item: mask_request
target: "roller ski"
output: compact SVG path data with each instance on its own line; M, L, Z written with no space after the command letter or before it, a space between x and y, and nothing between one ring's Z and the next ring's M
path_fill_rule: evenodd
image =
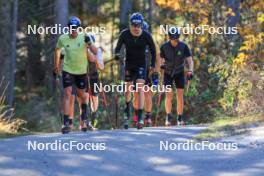
M146 114L146 118L144 120L144 126L147 127L151 127L152 126L152 122L151 115L150 114Z
M128 120L126 118L124 124L124 129L128 129L129 127Z
M137 129L143 129L144 123L143 119L142 121L141 119L137 124Z
M131 120L131 125L132 127L136 127L138 122L138 116L134 115L132 121Z
M177 119L177 125L180 126L185 126L186 124L186 123L183 118L182 115L179 115Z
M62 134L68 134L71 130L71 129L69 125L63 125L61 130Z
M128 103L124 113L125 113L124 122L124 129L128 129L129 127L129 120L131 116L130 104Z
M172 119L173 119L171 115L172 114L167 114L165 121L165 126L168 126L166 127L172 126Z
M80 118L80 128L79 126L80 131L84 132L91 131L96 131L97 129L92 125L91 121L87 120L81 120Z
M69 119L64 119L64 124L62 126L61 130L62 134L68 134L71 130L69 122Z

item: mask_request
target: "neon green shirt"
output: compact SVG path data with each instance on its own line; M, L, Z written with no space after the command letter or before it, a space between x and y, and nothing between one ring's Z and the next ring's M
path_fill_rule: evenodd
M65 51L63 66L63 71L65 71L72 74L78 75L87 73L88 60L87 59L87 50L86 45L84 41L84 33L79 33L77 37L75 38L76 39L70 38L69 34L64 34L59 37L56 47L62 49L63 47Z

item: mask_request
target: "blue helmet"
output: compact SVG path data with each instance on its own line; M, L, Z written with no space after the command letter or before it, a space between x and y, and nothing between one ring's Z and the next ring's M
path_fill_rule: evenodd
M133 24L136 25L142 25L144 20L144 19L141 13L135 12L137 13L133 13L130 17L130 22L133 26Z
M171 40L172 39L179 39L180 35L180 31L179 28L175 27L170 27L168 33L168 34Z
M147 22L145 21L143 21L142 29L146 31L150 30L149 29L149 26Z
M68 22L68 26L79 27L81 26L81 21L78 17L74 16L70 18Z

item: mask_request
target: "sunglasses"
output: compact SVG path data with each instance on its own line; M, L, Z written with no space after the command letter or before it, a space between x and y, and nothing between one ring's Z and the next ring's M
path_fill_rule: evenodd
M141 28L141 25L139 24L132 24L132 27L137 28Z
M75 31L78 29L78 26L72 25L70 26L70 30Z

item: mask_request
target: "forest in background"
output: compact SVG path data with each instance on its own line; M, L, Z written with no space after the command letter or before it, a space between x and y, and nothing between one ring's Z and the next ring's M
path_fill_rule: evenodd
M16 124L24 124L27 129L39 131L57 131L61 120L58 116L58 95L52 74L54 50L58 35L26 35L27 25L50 26L57 24L66 25L69 17L73 15L78 16L82 21L82 26L106 26L106 36L97 36L97 44L105 49L106 70L100 76L102 84L119 82L118 64L112 60L113 52L119 32L129 25L129 15L137 11L142 13L147 22L151 25L151 29L157 48L166 40L166 36L159 33L159 25L168 24L179 26L183 26L187 24L200 25L238 27L238 35L182 35L180 39L184 41L190 46L193 55L195 68L194 72L195 76L191 83L190 93L185 94L185 114L189 119L189 123L203 123L212 122L216 118L227 116L241 116L262 113L264 109L264 52L263 48L264 26L264 2L257 0L226 0L222 1L214 0L95 0L43 0L39 1L33 0L0 0L0 34L1 38L0 53L0 77L1 81L0 100L0 121L12 123L11 129L16 131ZM121 126L124 100L123 95L106 94L107 103L104 107L101 95L100 100L98 124L100 128L108 129L112 127ZM159 117L165 117L164 102L163 94L160 113L154 103L153 112L154 117L159 112ZM157 96L153 96L153 102L157 101ZM113 103L116 98L119 103ZM116 112L118 118L116 123Z

